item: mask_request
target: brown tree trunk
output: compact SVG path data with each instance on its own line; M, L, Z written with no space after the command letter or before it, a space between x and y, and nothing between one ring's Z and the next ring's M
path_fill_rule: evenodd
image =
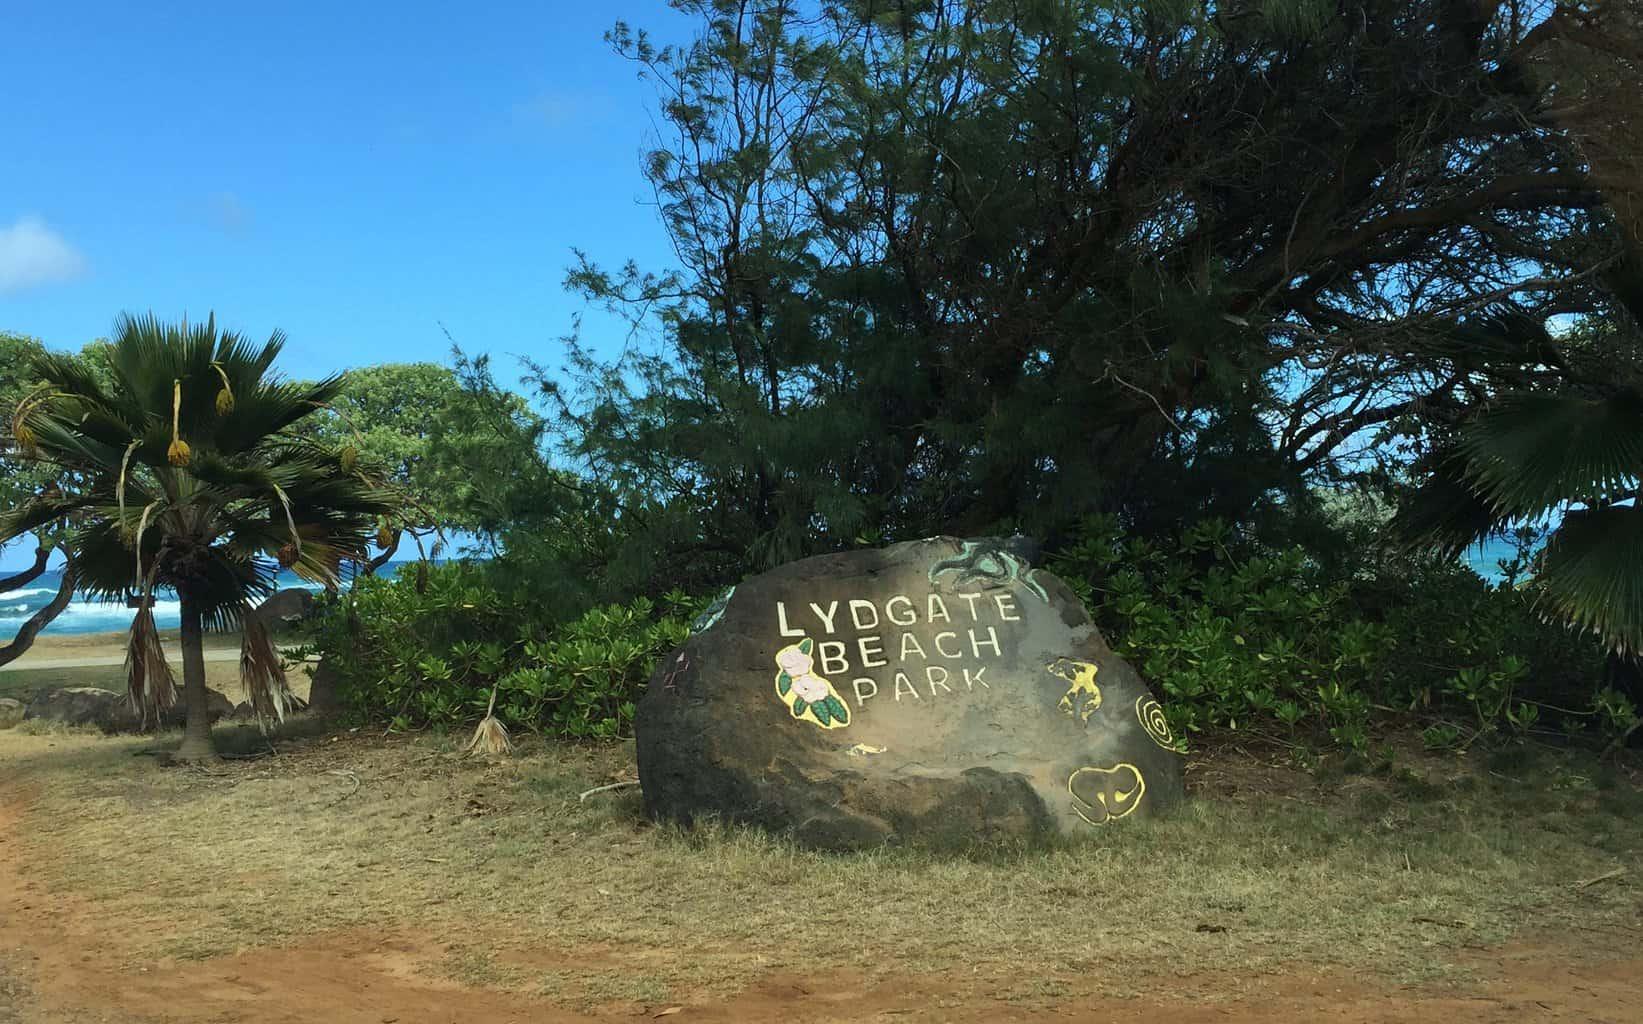
M402 535L401 531L394 531L392 543L378 555L368 561L360 571L358 575L367 576L372 576L391 560L400 545Z
M36 549L34 564L22 572L6 578L0 578L0 595L26 586L42 575L47 566L52 548L41 546Z
M0 667L20 657L29 650L38 634L60 614L72 600L75 591L76 579L73 563L64 565L61 582L57 593L47 605L37 610L19 629L11 642L0 648Z
M336 673L323 656L312 672L310 688L307 701L308 712L314 717L329 717L337 712L338 706L335 683Z
M181 646L183 669L183 701L186 713L183 741L173 756L174 760L188 762L206 762L217 760L211 729L203 653L203 622L197 603L179 589L181 612Z

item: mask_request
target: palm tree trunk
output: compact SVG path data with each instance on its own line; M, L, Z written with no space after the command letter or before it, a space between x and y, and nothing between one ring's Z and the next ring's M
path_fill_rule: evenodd
M173 756L174 760L190 762L213 761L217 757L211 733L203 651L203 623L197 603L179 590L181 610L181 647L183 667L183 699L186 715L183 742Z

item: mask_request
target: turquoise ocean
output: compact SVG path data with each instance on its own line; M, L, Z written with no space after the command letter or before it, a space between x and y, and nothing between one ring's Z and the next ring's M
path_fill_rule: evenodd
M123 631L130 626L133 612L121 602L103 602L78 593L74 599L40 635L88 634ZM17 629L37 610L49 604L57 592L62 580L60 571L52 570L45 573L24 587L0 594L0 643L8 642ZM157 626L162 630L179 626L180 606L173 592L162 589L156 591L154 609ZM284 570L276 580L280 589L297 587L318 591L321 587ZM384 567L380 574L390 576L404 562L396 562Z
M133 612L122 603L100 602L84 595L77 595L67 608L43 631L42 635L84 634L123 631L129 627ZM51 601L61 582L61 572L49 571L26 586L0 595L0 642L6 642L33 613ZM1466 562L1485 579L1498 580L1501 576L1496 562L1512 555L1512 546L1504 541L1496 540L1467 552ZM175 628L179 623L179 605L173 593L161 589L156 595L155 614L160 629ZM300 587L318 591L319 587L283 571L278 578L279 588ZM391 575L401 563L392 563L384 568L382 575Z

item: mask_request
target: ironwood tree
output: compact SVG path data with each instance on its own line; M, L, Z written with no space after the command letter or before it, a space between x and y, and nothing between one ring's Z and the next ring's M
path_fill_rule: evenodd
M1363 0L1220 4L1046 0L868 0L815 6L779 0L681 0L702 26L696 42L666 47L621 24L608 39L658 86L661 119L645 168L680 268L663 274L577 262L568 283L660 339L607 366L571 339L568 385L538 373L574 457L643 513L628 521L662 557L652 570L662 579L708 578L862 540L1027 529L1053 542L1084 514L1112 511L1140 530L1216 514L1243 523L1305 503L1317 484L1392 473L1501 392L1553 385L1591 353L1572 350L1558 318L1583 315L1635 333L1640 286L1639 5Z

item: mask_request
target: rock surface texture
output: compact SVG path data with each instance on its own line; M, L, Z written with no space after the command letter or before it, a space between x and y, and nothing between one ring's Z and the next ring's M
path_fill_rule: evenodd
M1132 668L1112 653L1073 593L1050 573L1032 567L1007 543L936 538L886 548L807 558L745 581L707 609L685 644L662 659L639 706L636 727L639 770L647 810L656 817L690 822L708 815L788 832L805 845L831 849L859 848L906 840L959 844L1103 827L1165 809L1183 797L1183 763L1160 706Z
M131 704L126 694L94 687L72 687L44 691L36 695L26 707L23 717L30 720L51 721L73 726L94 726L108 733L133 733L145 731L145 724ZM214 723L232 714L234 706L224 695L215 690L207 690L207 696L210 721ZM185 723L186 711L180 701L163 714L160 725L169 728L180 728Z
M312 613L315 605L315 594L306 588L286 588L278 591L268 597L253 612L269 630L276 631L299 622Z

